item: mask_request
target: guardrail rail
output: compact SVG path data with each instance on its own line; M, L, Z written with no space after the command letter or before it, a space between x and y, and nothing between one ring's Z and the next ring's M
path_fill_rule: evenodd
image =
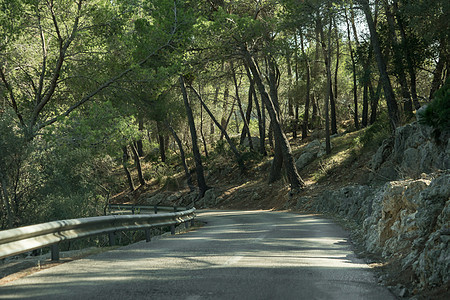
M51 247L51 259L55 261L59 259L59 250L58 243L63 241L83 238L96 235L109 234L110 245L115 245L115 232L119 231L138 230L144 230L146 235L146 241L150 242L150 228L167 226L171 226L171 233L175 235L175 226L183 222L188 229L190 220L192 226L195 215L195 207L188 210L157 214L148 214L114 215L63 220L49 222L0 231L0 259L10 256L49 246Z

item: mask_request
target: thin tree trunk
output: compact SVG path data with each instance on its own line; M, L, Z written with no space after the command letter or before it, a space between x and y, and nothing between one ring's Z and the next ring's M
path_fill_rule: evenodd
M287 174L291 187L291 189L296 190L302 189L304 185L303 181L297 171L294 161L289 143L283 131L274 105L266 91L260 75L253 60L253 59L247 49L244 53L244 57L253 75L256 84L260 92L262 98L268 110L270 116L273 121L274 126L274 130L276 138L279 139L279 144L281 145L281 149L283 153L283 159Z
M250 148L251 149L253 149L253 145L250 131L246 116L245 115L243 110L241 101L239 93L239 89L237 80L236 75L233 64L234 63L230 62L232 71L232 75L235 88L236 101L237 101L240 114L244 124L243 131L246 131Z
M393 132L400 122L398 108L395 98L395 96L387 71L386 64L383 57L379 41L374 22L370 8L368 0L358 0L365 14L370 33L370 35L374 52L383 86L383 88L387 104L391 128Z
M248 125L249 123L250 125L251 117L251 112L253 108L253 94L251 90L251 88L249 88L248 97L248 103L245 116ZM244 127L241 132L240 140L240 144L243 144L246 136L246 132ZM254 150L253 145L249 145L251 150Z
M136 147L135 149L134 143L130 143L130 147L133 155L133 157L138 174L138 179L141 185L145 185L146 183L143 176L142 171L140 159Z
M228 87L225 87L224 91L223 102L222 111L221 126L226 129L227 129L228 125L228 123L232 114L234 107L234 100L232 107L231 112L228 116L228 118L226 118L227 114L227 108L229 95L229 91ZM219 139L222 140L224 136L223 137L223 133L222 132Z
M363 90L363 102L362 121L362 127L366 127L368 124L368 115L369 95L368 91L369 87L369 78L366 78L364 83Z
M209 188L206 183L201 157L197 142L198 140L192 110L190 106L186 89L183 76L180 76L179 80L181 89L183 95L183 99L187 115L192 142L192 147L196 169L197 182L199 189L199 198L201 199Z
M286 52L286 65L287 69L288 85L288 104L287 102L288 108L288 115L291 122L293 139L297 139L297 125L295 119L293 99L292 92L292 72L290 52L288 49ZM295 44L297 38L295 36ZM293 123L292 119L294 119Z
M157 131L158 137L159 149L160 153L161 161L164 162L166 161L165 148L164 134L163 136L161 125L159 121L157 121Z
M203 131L203 108L201 105L200 110L200 132L204 148L205 156L208 157L209 157L208 152L206 140Z
M303 32L300 30L301 47L302 55L306 62L306 97L305 108L302 127L302 140L307 138L308 128L309 113L310 99L310 89L311 91L310 82L310 74L311 72L310 63L305 51L304 46Z
M358 103L358 88L357 81L356 66L353 48L351 43L350 26L347 13L347 9L345 8L344 12L346 21L347 29L348 44L352 65L353 91L354 113L354 121L355 129L359 129ZM355 40L357 39L355 35ZM355 29L355 33L356 35L356 31Z
M130 173L127 166L126 165L129 158L127 148L126 146L123 146L122 149L123 150L122 163L123 168L127 177L127 179L130 191L134 191L135 189L133 181Z
M282 178L283 155L281 146L282 142L275 132L275 121L271 118L271 132L275 138L274 141L274 156L269 177L269 182L273 182L277 181ZM276 68L275 63L272 57L266 58L266 64L268 68L268 78L270 99L273 104L276 113L279 121L281 124L281 116L278 95L277 85L278 85Z
M335 29L336 37L336 64L335 68L334 85L334 95L332 109L332 134L337 134L337 122L336 107L338 96L338 72L339 68L340 52L340 44L338 30L336 25L336 21L337 20L333 19ZM331 25L330 28L331 30Z
M136 145L137 151L140 157L143 157L144 155L142 139L141 137L140 139L136 141ZM144 121L142 116L139 116L138 125L138 129L141 135L144 129Z
M178 146L180 153L180 159L184 169L188 186L191 192L195 190L194 186L192 182L192 178L186 163L185 153L183 148L182 143L176 132L171 125L167 122L166 121L166 126L168 127L172 134Z
M10 201L9 196L7 188L7 181L3 174L0 174L0 175L2 190L0 190L0 196L2 196L2 191L3 193L3 201L6 211L7 223L8 229L9 229L13 228L14 224L14 217L12 211L11 212Z
M438 61L436 65L436 67L433 73L433 79L431 84L429 98L432 99L434 98L434 93L439 89L442 84L442 76L444 69L445 65L445 61L444 54L445 56L446 41L442 42L441 43L439 50L439 56Z
M330 154L331 152L330 133L329 102L332 98L332 92L331 87L332 89L331 76L331 69L329 57L331 42L331 33L328 34L328 45L325 44L325 39L322 22L320 17L318 17L317 22L317 30L319 30L324 58L327 76L327 90L325 100L325 122L326 144L326 154ZM331 31L331 21L330 23L330 33Z
M212 113L203 100L200 94L191 86L188 87L196 94L196 95L200 102L202 106L206 111L210 117L212 121L213 121L224 136L230 147L235 156L241 171L244 172L245 168L241 155L237 149L235 145L229 136L226 131L217 120Z
M381 80L380 80L377 85L377 87L376 92L373 92L373 87L371 81L369 81L369 91L371 91L371 107L370 124L371 124L375 123L377 116L378 103L381 91L381 85L382 87Z
M265 119L263 115L264 111L264 107L262 103L260 107L255 88L254 80L253 79L247 65L245 65L246 72L250 83L249 91L253 96L257 113L258 121L258 125L260 140L259 152L264 156L266 156L267 152L265 148Z
M385 11L389 30L389 34L393 53L394 59L395 72L398 76L398 80L401 88L403 100L402 98L404 112L411 114L412 112L412 105L411 96L408 85L404 68L403 63L403 59L402 50L398 42L397 37L395 30L395 24L394 18L391 11L390 5L385 2Z

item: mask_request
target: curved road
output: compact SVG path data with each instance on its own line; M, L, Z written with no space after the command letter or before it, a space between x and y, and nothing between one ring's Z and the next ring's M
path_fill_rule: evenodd
M346 233L330 221L317 216L281 212L259 211L200 211L198 219L208 222L203 228L180 235L165 237L149 243L142 242L47 269L0 287L0 299L201 299L396 299L387 289L378 285L368 266L356 258L349 245Z

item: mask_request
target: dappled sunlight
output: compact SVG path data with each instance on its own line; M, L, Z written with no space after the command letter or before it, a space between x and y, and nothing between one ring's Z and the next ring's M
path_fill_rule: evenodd
M314 216L264 211L246 211L241 213L234 211L206 211L199 213L199 218L206 221L206 225L196 230L180 235L162 237L148 243L141 242L89 257L37 273L22 280L17 280L17 285L3 286L0 298L4 297L14 299L24 298L31 293L43 298L65 298L68 290L78 290L91 297L102 296L102 291L126 289L139 290L145 297L174 299L184 289L190 290L193 295L203 295L209 291L219 291L228 298L238 298L240 291L234 291L237 285L241 289L253 288L256 296L261 286L269 288L260 297L272 293L278 297L289 288L297 289L303 285L312 286L323 284L341 292L347 289L365 290L374 277L367 271L369 267L355 258L349 247L346 237L331 229L332 222ZM193 282L201 282L201 288L194 288Z

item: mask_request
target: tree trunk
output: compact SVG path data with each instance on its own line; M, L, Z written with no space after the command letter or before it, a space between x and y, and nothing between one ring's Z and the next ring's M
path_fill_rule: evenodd
M200 102L202 106L206 111L210 117L212 121L213 121L224 136L230 147L230 148L235 156L241 171L242 173L245 169L245 168L241 155L237 149L234 143L229 136L226 131L217 120L212 113L203 100L200 94L191 86L188 87L196 94L196 95Z
M331 153L330 132L330 127L329 122L330 124L329 111L329 101L333 98L332 94L331 69L329 57L331 42L331 34L328 34L328 45L325 44L325 39L322 22L320 17L318 17L317 22L317 27L316 27L320 34L321 42L324 58L327 76L327 91L325 99L325 123L326 145L326 153L329 154ZM331 31L331 21L330 23L330 33Z
M235 88L236 101L237 101L240 114L244 124L243 129L247 134L248 139L249 143L250 149L253 149L253 145L250 131L246 116L245 115L243 110L241 101L239 93L239 88L234 67L232 62L230 62L232 71L232 75Z
M233 112L234 106L234 100L233 103L232 108L230 113L228 116L228 118L226 118L227 114L227 108L229 95L229 91L228 87L225 87L223 99L222 115L221 122L221 126L226 130L228 126L229 121ZM222 140L224 136L223 135L223 131L220 136L220 140Z
M188 96L186 90L183 76L180 76L179 80L180 82L180 87L183 95L183 99L187 115L192 142L192 147L196 169L197 182L199 189L199 198L203 198L204 194L209 188L206 183L201 157L197 142L198 140L192 110L189 103Z
M362 127L366 127L368 124L368 115L369 95L368 91L369 87L369 78L366 78L363 88L363 102L362 121Z
M398 76L398 80L401 88L402 94L403 99L402 99L404 111L405 113L412 114L412 103L405 72L403 64L403 59L402 50L398 42L397 37L395 30L395 24L394 18L391 11L390 5L385 2L385 10L389 31L389 35L393 52L394 60L395 72Z
M260 107L256 92L255 87L254 81L252 77L249 69L247 65L245 65L246 72L250 83L249 91L253 96L257 113L258 121L258 125L260 140L259 152L264 156L266 156L267 152L265 146L265 123L264 110L264 106L261 102L261 107Z
M295 117L294 110L294 106L293 102L294 102L292 95L292 72L290 52L288 49L286 52L286 65L287 69L288 85L288 96L287 94L288 100L288 112L290 123L291 123L292 131L293 138L296 139L297 137L297 126L296 122L294 118ZM298 39L295 35L295 44L297 44L296 40Z
M144 155L142 139L141 137L140 139L136 141L136 145L137 151L140 157L143 157ZM138 129L141 135L143 136L142 131L143 133L144 127L144 122L143 117L139 116L138 125Z
M200 110L200 132L204 148L205 156L207 157L209 156L208 153L206 140L203 131L203 108L201 105Z
M185 157L185 153L183 148L182 143L176 132L171 125L167 122L166 121L166 126L168 127L172 134L178 146L180 153L180 159L184 169L188 186L191 192L195 189L193 184L192 181L191 175L187 166Z
M163 136L161 125L159 121L157 121L157 130L158 138L159 148L161 160L163 162L167 161L166 160L165 149L165 145L164 134Z
M274 156L269 177L269 183L274 182L280 180L282 176L283 157L281 145L282 141L276 136L275 132L275 126L274 121L271 117L271 128L270 132L274 137ZM266 64L268 68L268 78L270 99L275 109L278 119L281 125L281 116L279 103L278 96L278 92L277 88L278 84L277 69L274 61L272 57L266 58Z
M140 159L136 147L135 149L134 143L130 143L130 147L133 155L133 157L138 174L138 179L141 185L145 185L146 183L143 177L141 165Z
M123 152L122 163L123 168L127 177L127 179L130 191L134 191L135 189L133 181L130 173L126 164L129 158L127 148L128 147L124 146L122 148Z
M445 65L445 61L444 54L445 56L446 41L442 42L441 43L439 50L439 56L438 61L436 65L436 67L433 73L433 78L430 89L429 99L433 99L434 97L434 93L439 89L442 84L442 76L444 69Z
M311 72L310 63L305 51L304 46L303 32L300 30L301 47L302 55L306 62L306 97L305 108L302 127L302 140L303 140L307 138L308 128L309 112L310 98L310 89L311 91L310 82L310 74Z
M336 37L336 64L335 68L334 85L334 95L332 107L332 134L337 134L337 125L336 106L338 98L338 72L339 68L340 50L340 44L338 30L336 25L336 21L337 20L333 19L335 29ZM331 30L331 25L330 28Z
M368 0L358 0L365 14L370 33L371 40L379 71L387 104L390 123L393 132L400 122L398 108L395 97L389 77L387 71L386 64L384 60L379 42L378 36L372 16L369 5Z
M266 91L260 75L253 60L250 53L245 49L244 57L248 66L253 74L253 77L272 120L274 125L274 132L276 137L279 141L283 155L283 159L287 174L291 187L291 189L295 190L302 189L304 186L303 180L302 180L297 171L294 161L289 143L283 131L274 105Z
M353 47L352 46L351 41L350 26L346 8L345 7L344 14L345 12L345 17L347 28L348 45L352 64L352 69L353 87L353 91L354 113L354 121L355 129L359 129L358 103L358 88L357 81L356 66ZM355 40L357 40L357 35L356 37L355 35ZM356 35L356 29L354 33Z
M369 81L369 89L371 97L370 104L371 102L371 107L370 124L371 124L375 123L377 116L378 103L381 91L381 81L378 82L376 92L373 91L373 87L371 81Z
M417 93L416 74L413 61L412 55L410 49L407 45L407 38L406 31L404 27L402 17L399 12L398 5L398 0L394 0L394 4L393 6L395 15L396 15L397 22L402 40L403 49L402 49L405 54L405 57L407 62L410 79L411 94L413 102L414 107L416 110L420 108L420 105L418 99Z
M3 201L6 211L7 223L8 229L12 229L14 225L14 216L11 210L9 196L7 188L7 181L3 174L0 174L1 183L2 190L0 190L0 198L2 195L2 191L3 193Z
M247 124L249 124L251 119L251 113L253 106L253 94L251 90L251 88L249 88L248 97L248 103L246 112L245 117ZM240 144L243 144L246 136L246 132L244 127L241 132L240 140ZM251 144L249 144L251 150L254 150L253 145Z

